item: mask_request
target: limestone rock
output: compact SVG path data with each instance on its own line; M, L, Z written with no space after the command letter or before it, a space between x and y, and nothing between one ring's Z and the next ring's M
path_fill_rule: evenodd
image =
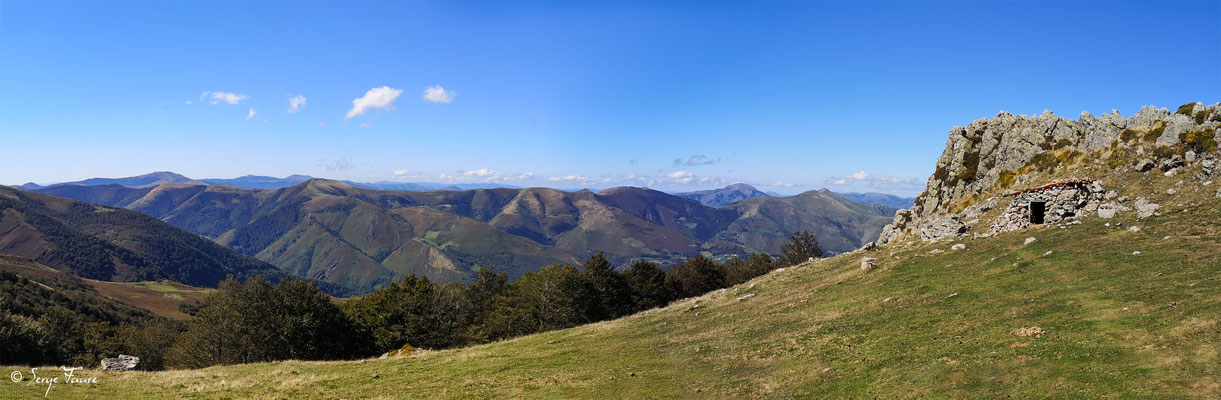
M951 245L951 250L963 250L966 248L965 244L959 243L952 246Z
M1135 165L1134 170L1137 172L1145 172L1150 170L1156 165L1153 161L1149 159L1143 159L1138 161Z
M1185 163L1182 157L1178 155L1174 155L1174 156L1161 162L1160 167L1164 172L1169 172L1173 170L1177 169L1185 165Z
M1036 116L1018 116L1005 112L950 129L943 154L937 159L935 172L911 208L896 214L894 220L881 233L877 244L882 245L909 238L938 240L964 234L973 224L960 222L974 220L988 208L979 201L961 204L980 194L995 189L1003 190L1028 188L1046 183L1031 182L1043 178L1039 172L1015 174L1031 164L1036 156L1060 157L1065 152L1075 151L1087 154L1119 144L1121 132L1129 129L1142 133L1161 130L1157 143L1179 145L1179 135L1184 132L1218 127L1217 121L1195 122L1194 118L1173 113L1165 108L1145 106L1133 116L1125 117L1116 112L1096 116L1083 112L1076 121L1059 117L1048 111ZM1128 167L1145 172L1161 167L1160 173L1172 171L1180 172L1185 163L1182 157L1166 160L1152 157L1148 142L1136 148L1137 153L1148 157ZM1195 104L1193 112L1205 112L1209 117L1221 113L1221 103L1211 105ZM1093 213L1102 202L1090 202L1078 209L1088 213ZM1194 164L1209 159L1212 154L1196 154ZM1066 178L1054 175L1053 180ZM1221 140L1221 128L1216 136Z
M1102 204L1098 209L1098 216L1102 218L1107 219L1113 218L1116 214L1118 210L1118 206L1112 203Z
M120 354L118 357L112 358L104 358L101 362L101 368L104 370L114 370L121 371L132 370L136 368L139 362L139 358L134 356Z
M1037 239L1034 237L1029 237L1024 240L1024 245L1028 245L1037 242Z
M957 217L946 217L921 229L920 234L921 239L927 241L933 241L947 238L954 237L967 231L970 228Z
M865 257L861 259L860 267L863 271L867 271L871 270L876 267L874 263L876 260L876 258L869 257Z
M1156 214L1157 210L1162 207L1158 204L1149 202L1148 200L1143 197L1138 197L1135 203L1135 207L1137 211L1138 218L1144 218L1152 216Z

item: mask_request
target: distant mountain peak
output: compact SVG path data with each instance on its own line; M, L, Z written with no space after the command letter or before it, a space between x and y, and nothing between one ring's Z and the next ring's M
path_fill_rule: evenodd
M719 189L706 190L700 191L681 193L677 193L678 196L699 201L705 205L717 207L732 204L739 201L756 197L770 196L769 195L746 183L735 183Z

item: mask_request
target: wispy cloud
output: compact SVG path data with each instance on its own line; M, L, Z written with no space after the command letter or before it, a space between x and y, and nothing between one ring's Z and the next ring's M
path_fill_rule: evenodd
M358 127L363 128L370 128L374 126L373 124L367 123L363 123Z
M449 104L457 94L451 91L447 91L439 85L432 86L426 89L421 97L426 101L433 103L438 103Z
M243 94L225 92L215 91L205 91L200 96L200 102L207 102L211 104L217 104L222 102L227 104L236 105L249 98L248 96Z
M859 185L873 188L890 190L901 189L912 189L917 188L920 182L915 178L905 178L889 176L881 176L872 174L865 171L860 171L855 173L843 176L833 177L826 178L826 184L839 186L852 185Z
M329 171L336 172L340 172L348 170L353 168L353 164L349 161L345 157L337 160L332 163L327 167Z
M256 115L256 111L252 108L250 108L247 117L246 115L246 120L250 120L251 119Z
M704 155L693 155L685 160L678 158L673 161L673 167L690 166L709 165L719 163L721 158L711 159Z
M472 170L459 170L452 173L443 173L435 175L407 170L399 170L393 171L394 176L400 178L420 179L426 181L461 182L504 182L521 181L529 179L535 176L533 172L515 173L502 173L486 168L481 168Z
M286 112L290 114L296 113L303 107L307 105L307 99L303 96L299 95L288 99L289 104L289 108Z
M589 180L589 178L585 176L581 175L566 175L568 176L554 177L550 177L546 180L553 182L580 182Z
M393 103L402 92L400 89L394 89L387 86L376 88L368 90L365 95L352 101L353 106L346 114L345 120L362 115L369 109L386 109L392 106Z

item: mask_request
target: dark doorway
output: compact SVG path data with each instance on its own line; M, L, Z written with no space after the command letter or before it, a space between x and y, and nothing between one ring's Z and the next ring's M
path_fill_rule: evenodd
M1043 224L1044 222L1046 203L1041 201L1037 202L1032 201L1030 204L1030 224Z

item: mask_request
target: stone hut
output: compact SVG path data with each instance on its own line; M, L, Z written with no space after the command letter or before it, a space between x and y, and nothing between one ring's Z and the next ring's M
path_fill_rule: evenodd
M1019 230L1030 226L1057 222L1070 218L1081 217L1096 213L1105 196L1105 189L1100 181L1084 179L1057 182L1008 194L1012 199L1008 208L991 227L990 233L995 234Z

